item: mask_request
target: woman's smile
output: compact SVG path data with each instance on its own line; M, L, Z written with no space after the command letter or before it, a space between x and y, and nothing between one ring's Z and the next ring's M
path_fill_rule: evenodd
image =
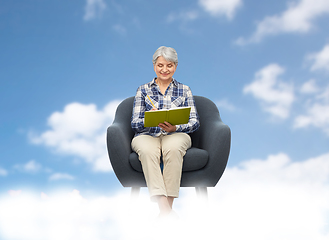
M158 80L168 82L166 81L171 81L174 74L176 70L176 66L175 63L168 61L164 58L165 57L159 56L154 66L154 70L157 76Z

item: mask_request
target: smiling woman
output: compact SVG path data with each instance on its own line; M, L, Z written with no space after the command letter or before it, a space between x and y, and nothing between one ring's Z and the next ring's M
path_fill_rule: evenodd
M166 216L173 213L172 208L174 198L178 198L182 170L183 158L187 149L191 147L191 137L187 134L196 131L199 127L199 117L197 113L192 93L189 87L180 83L173 78L178 62L178 58L175 49L163 46L156 50L153 57L154 70L157 76L150 82L139 87L135 96L133 112L131 124L132 128L135 132L135 136L132 141L131 145L133 150L137 153L141 162L147 186L152 200L158 203L160 211L160 216ZM189 123L180 125L172 125L167 122L161 123L156 127L144 127L144 120L145 112L161 109L169 109L172 107L191 107ZM163 161L163 172L161 172L160 165L160 160L161 154Z
M168 86L169 85L176 70L176 66L173 62L169 61L167 61L164 57L160 56L161 57L158 57L156 62L154 65L154 70L157 76L156 83L159 85L161 93L164 94Z

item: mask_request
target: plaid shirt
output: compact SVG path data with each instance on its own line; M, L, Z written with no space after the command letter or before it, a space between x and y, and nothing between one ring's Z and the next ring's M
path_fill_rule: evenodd
M176 132L180 132L191 133L197 130L200 126L199 121L199 117L196 109L195 104L192 93L189 87L173 79L166 90L164 96L161 92L159 87L156 83L155 78L150 82L140 86L137 90L136 95L134 100L133 111L131 121L131 127L135 132L135 136L142 134L146 134L154 136L158 136L162 134L169 134L163 130L159 127L144 127L144 115L145 111L149 111L153 108L152 104L146 95L148 95L157 109L167 109L177 107L191 107L189 122L186 124L176 125Z

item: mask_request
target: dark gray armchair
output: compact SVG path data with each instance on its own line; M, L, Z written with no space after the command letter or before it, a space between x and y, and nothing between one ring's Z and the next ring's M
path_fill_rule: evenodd
M219 113L217 106L210 100L204 97L198 96L194 96L196 106L200 119L200 128L195 132L191 134L192 142L192 147L188 149L184 157L181 187L195 187L198 195L207 195L207 187L214 187L221 177L226 167L230 151L231 135L230 128L222 122ZM144 177L141 164L136 153L132 151L130 143L134 135L130 123L132 112L134 97L130 97L121 102L117 108L115 118L112 125L107 128L107 145L109 157L114 171L118 179L124 187L132 187L132 194L138 194L141 187L146 187L146 183Z

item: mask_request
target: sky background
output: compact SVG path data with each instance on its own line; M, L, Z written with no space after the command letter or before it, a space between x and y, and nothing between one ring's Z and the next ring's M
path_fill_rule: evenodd
M219 235L226 239L307 239L327 239L329 235L329 67L329 0L294 0L290 1L230 0L156 1L136 0L78 0L72 1L56 0L0 0L0 171L0 239L143 239L122 230L127 223L138 233L139 222L155 218L157 211L156 206L150 203L145 188L137 202L130 203L129 190L121 186L111 168L105 143L106 128L112 123L116 107L120 101L135 94L138 86L153 79L152 55L158 47L164 45L177 49L179 62L174 78L191 87L194 95L205 96L217 104L223 121L232 129L231 151L226 171L216 187L209 189L209 210L202 209L193 189L184 188L174 206L181 217L180 229L198 228L190 237L201 237L206 231L210 240L218 226L223 226ZM201 223L190 219L208 219Z

